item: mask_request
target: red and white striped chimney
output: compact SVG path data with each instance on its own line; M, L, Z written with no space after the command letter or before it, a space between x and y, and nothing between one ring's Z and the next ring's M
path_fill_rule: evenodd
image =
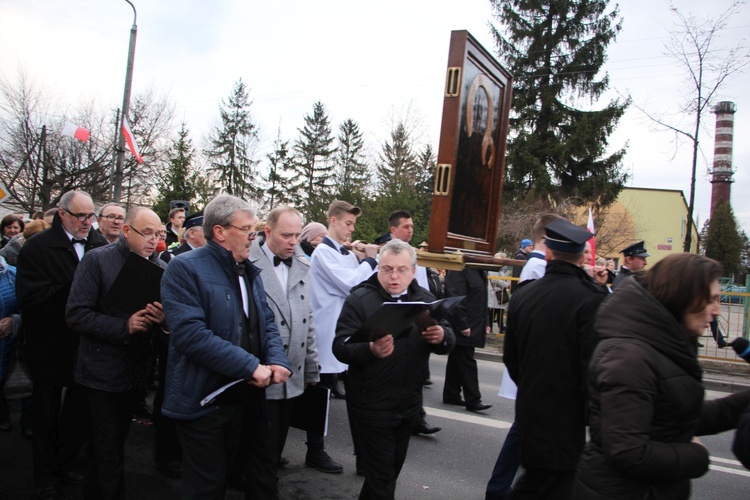
M734 102L721 101L712 109L716 116L715 142L713 166L711 173L712 192L711 203L711 215L716 204L720 199L730 204L731 185L734 181L732 177L734 173L732 167L733 127L734 116L736 109Z

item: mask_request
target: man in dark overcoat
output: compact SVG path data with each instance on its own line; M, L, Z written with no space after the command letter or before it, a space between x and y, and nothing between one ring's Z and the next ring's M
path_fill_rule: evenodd
M62 196L51 227L29 239L22 248L18 258L17 294L21 307L25 338L25 354L29 364L33 386L32 416L34 473L38 498L56 498L55 487L60 479L79 481L85 479L71 469L71 462L88 436L87 414L82 391L73 382L74 364L80 336L66 324L65 309L75 271L85 252L107 244L107 239L91 228L96 216L91 196L82 191L69 191Z
M467 410L475 412L487 410L493 405L482 403L479 385L477 364L475 358L475 349L484 347L489 327L487 309L487 271L469 268L459 271L448 271L445 282L445 297L465 296L464 300L451 310L450 321L456 334L456 346L448 356L443 393L443 403L464 406Z
M504 344L504 363L518 387L515 422L519 429L521 448L521 463L525 469L512 491L510 499L561 499L570 498L576 466L585 442L586 410L585 384L588 361L597 342L593 327L595 312L606 294L606 271L596 275L596 284L579 266L586 241L594 235L561 218L546 225L547 266L545 275L518 290L511 298L508 314L508 328Z

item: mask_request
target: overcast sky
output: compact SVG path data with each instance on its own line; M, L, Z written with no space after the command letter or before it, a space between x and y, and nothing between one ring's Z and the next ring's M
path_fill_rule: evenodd
M349 0L204 1L188 0L136 1L138 33L133 84L133 94L150 88L167 93L176 105L176 120L185 120L197 145L218 120L218 102L228 96L240 76L250 88L253 117L262 129L262 147L268 149L279 128L284 139L296 139L304 118L318 99L326 105L335 131L347 117L358 121L371 150L377 150L388 135L390 119L408 108L423 121L425 142L438 146L445 69L451 30L466 29L495 54L488 27L491 11L489 0L381 0L377 2ZM0 5L0 74L12 81L22 67L31 79L72 108L93 99L105 110L121 106L132 9L124 0L1 0ZM689 130L689 121L677 121L685 100L685 72L665 55L663 45L676 18L670 12L666 0L630 0L619 2L624 28L607 53L612 90L608 97L627 94L638 104L659 114L672 113L676 124ZM612 149L629 146L623 165L631 175L629 186L682 190L688 198L691 154L689 144L655 128L632 106L611 139ZM750 233L750 71L727 82L719 98L736 103L732 204L740 224ZM706 172L712 162L715 115L706 114L702 133L695 215L699 228L708 216L711 186ZM737 45L750 30L750 10L746 5L717 42L717 46ZM680 9L698 16L716 15L730 5L730 1L679 0Z

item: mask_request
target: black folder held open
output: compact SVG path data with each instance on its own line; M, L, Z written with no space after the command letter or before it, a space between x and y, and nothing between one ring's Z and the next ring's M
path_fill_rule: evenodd
M422 329L445 318L447 314L452 308L463 300L465 296L456 296L429 302L384 302L378 310L374 312L356 332L346 340L347 343L370 342L389 334L393 335L395 338L408 329L415 321Z

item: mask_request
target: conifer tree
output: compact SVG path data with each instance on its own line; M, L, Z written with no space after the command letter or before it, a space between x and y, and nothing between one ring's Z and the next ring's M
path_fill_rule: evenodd
M250 110L251 103L248 90L241 78L236 83L229 98L220 104L221 126L215 129L211 138L211 148L205 152L210 162L209 169L217 174L217 179L222 188L228 193L250 201L259 201L262 190L256 170L257 161L252 158L258 143L258 130L251 117Z
M368 169L364 154L364 140L358 124L353 119L348 119L339 126L338 144L336 156L336 198L346 200L356 205L360 204L370 181Z
M325 221L325 213L330 202L330 193L333 180L333 166L332 157L335 151L333 145L334 139L326 109L322 102L318 101L313 106L313 113L304 117L305 124L303 128L299 129L300 136L294 146L295 158L291 187L292 200L308 222L313 221Z
M380 195L392 195L406 191L414 191L416 185L418 164L416 155L413 150L413 143L407 129L403 122L397 122L390 133L390 140L385 142L379 155L379 161L376 167L379 186Z
M294 161L293 156L289 148L289 142L281 139L280 130L273 145L273 151L267 155L269 162L269 167L268 174L265 179L266 186L264 204L267 209L270 210L277 206L284 204L289 203L289 199L285 185L285 180L284 173L292 168Z
M608 0L492 0L494 14L500 25L492 29L501 56L514 76L513 98L504 195L512 199L545 199L574 198L581 203L595 202L605 206L614 201L627 178L620 165L626 149L621 149L607 156L608 138L630 102L613 100L600 110L583 109L597 100L610 85L607 74L599 75L606 58L606 49L621 29L618 6L608 9Z
M170 208L170 200L184 200L193 201L197 194L198 173L192 165L195 153L186 123L182 121L176 141L175 139L169 151L168 165L162 176L156 183L160 194L153 208L162 219L166 221Z
M719 200L713 208L712 216L708 224L705 246L705 255L716 260L721 263L724 269L725 276L732 276L737 272L742 259L743 243L731 206L723 200Z

